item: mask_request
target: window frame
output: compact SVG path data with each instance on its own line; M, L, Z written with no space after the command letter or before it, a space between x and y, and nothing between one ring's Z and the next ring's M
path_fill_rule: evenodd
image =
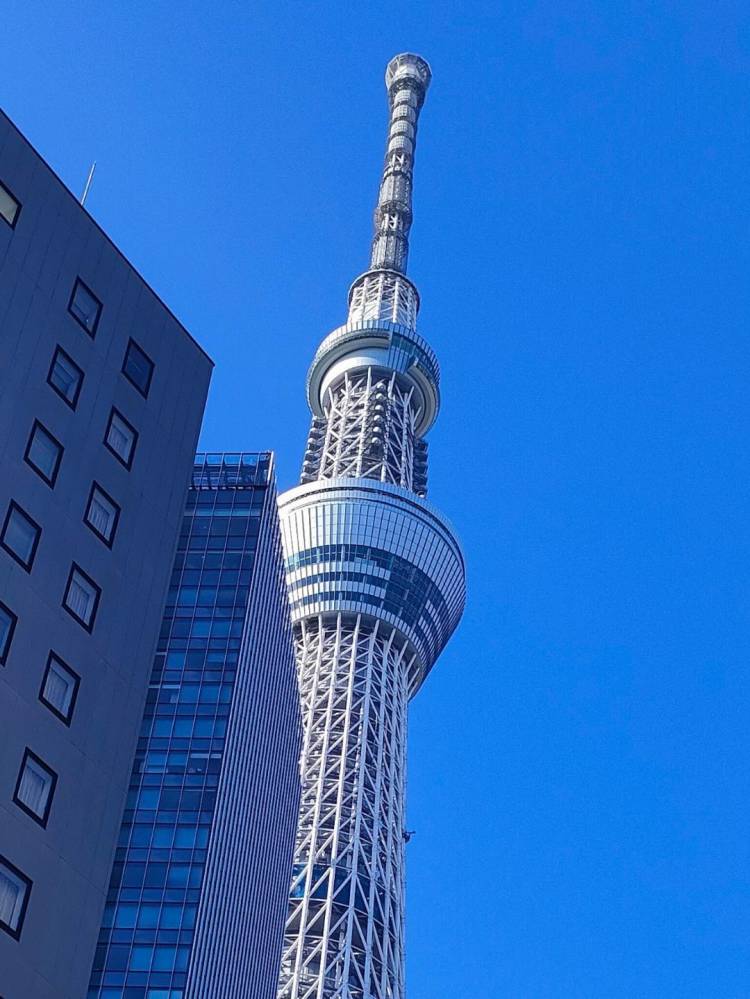
M68 304L68 312L91 339L95 339L103 309L103 304L96 294L92 290L78 275L75 280ZM77 291L80 285L85 290L97 304L98 308L95 320L92 328L89 328L84 322L73 310L73 305Z
M57 343L51 362L47 378L47 383L60 398L73 410L75 410L79 399L83 384L84 378L84 371L67 352ZM71 400L56 386L52 380L52 376L58 355L62 355L78 372L80 376L73 399Z
M83 570L79 564L73 561L64 590L62 602L63 609L82 627L90 634L93 630L97 615L102 593L102 589L90 575ZM96 593L89 623L87 623L74 612L68 605L66 601L73 578L76 573L80 574L94 589Z
M145 400L148 397L155 369L155 364L151 358L137 341L132 336L129 340L123 360L121 372ZM132 347L143 356L150 366L145 389L138 384L126 369L128 358Z
M103 442L105 446L114 456L122 466L129 470L132 468L139 438L138 431L117 408L113 405L107 423ZM133 442L128 462L110 445L108 439L113 417L116 415L126 425L133 435Z
M18 620L18 616L2 601L0 601L0 609L9 615L11 619L6 645L4 650L0 646L0 666L5 666L9 655L14 635Z
M13 796L12 802L43 828L46 828L49 817L59 775L43 760L26 745L18 775ZM39 815L18 796L24 771L29 758L50 777L49 792L45 803L43 815Z
M94 479L91 487L84 511L83 522L109 549L112 549L120 519L121 507L105 489ZM115 509L113 524L109 538L102 534L91 522L88 518L88 516L92 501L96 492L100 493Z
M7 511L0 534L0 547L10 555L26 572L31 573L42 534L42 528L15 500L11 499ZM23 517L33 525L36 530L36 534L28 562L24 562L22 558L5 542L5 534L14 511L18 511Z
M79 690L81 678L79 674L68 665L55 651L50 649L38 696L41 703L69 728L71 724ZM67 716L48 700L44 696L48 677L53 661L59 664L73 679L73 690Z
M5 856L0 853L0 871L4 867L24 884L25 888L24 898L18 918L18 925L14 930L10 924L6 923L0 919L0 930L7 932L14 940L19 940L20 938L33 886L32 880Z
M54 488L57 478L65 449L63 445L48 429L39 419L35 419L29 437L24 455L24 461L50 488ZM49 478L38 466L34 464L30 456L32 443L38 428L59 448L51 478Z

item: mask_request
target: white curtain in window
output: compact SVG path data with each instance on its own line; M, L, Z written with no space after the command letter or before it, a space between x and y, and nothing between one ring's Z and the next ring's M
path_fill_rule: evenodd
M109 436L109 442L115 451L122 456L126 458L128 453L129 439L125 432L113 421L110 427Z
M12 929L16 929L23 900L23 886L15 878L0 867L0 921Z
M94 325L98 309L98 304L88 292L80 284L76 290L75 296L72 307L89 329Z
M113 424L109 432L109 442L115 450L124 453L129 441L121 429Z
M48 672L47 679L45 684L44 697L48 703L52 705L63 714L67 714L70 702L71 680L59 668L52 664Z
M59 448L55 443L44 431L37 429L32 441L29 457L33 463L47 475L51 476L54 470L58 455Z
M39 816L43 816L47 802L50 778L40 767L31 760L27 760L21 779L18 792L18 798L32 811Z
M89 512L89 522L99 533L108 538L111 518L111 511L108 504L98 495L94 494L91 501Z
M5 542L22 560L26 561L30 560L36 534L35 528L18 512L14 511L8 523L5 534Z
M84 583L74 576L71 581L68 592L67 603L70 609L83 621L88 622L90 614L90 610L92 599L92 595L89 589Z
M59 384L67 390L76 380L76 375L66 360L62 357L58 357L55 363L55 376Z
M73 400L79 376L76 371L64 357L58 356L55 361L54 368L52 374L52 382L63 394L69 401Z

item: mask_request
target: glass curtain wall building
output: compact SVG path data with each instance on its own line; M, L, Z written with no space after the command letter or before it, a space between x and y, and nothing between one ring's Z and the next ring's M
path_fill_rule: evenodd
M272 999L277 979L299 796L298 758L300 742L299 702L283 568L272 456L264 454L198 454L189 491L102 927L88 997L97 999Z

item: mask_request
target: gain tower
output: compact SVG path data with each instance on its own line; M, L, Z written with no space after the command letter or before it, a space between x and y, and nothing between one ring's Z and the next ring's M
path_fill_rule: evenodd
M323 339L308 374L307 397L313 416L299 485L280 497L281 521L303 714L302 795L278 999L404 999L404 874L407 705L431 669L462 615L465 597L464 561L451 526L427 501L427 435L439 409L439 367L432 349L415 330L420 296L406 275L417 120L431 79L430 66L419 56L407 53L392 58L386 72L390 116L385 163L376 211L370 268L350 286L348 321Z

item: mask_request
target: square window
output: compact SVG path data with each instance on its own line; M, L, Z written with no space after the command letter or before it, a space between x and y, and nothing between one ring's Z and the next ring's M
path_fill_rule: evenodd
M154 364L142 349L134 340L130 339L123 363L122 371L128 379L145 398L148 394L154 369Z
M24 457L25 461L39 474L48 485L54 487L64 449L60 442L36 419L33 426Z
M107 447L128 470L131 466L138 437L137 430L113 407L110 417L104 442Z
M0 665L5 665L12 640L17 620L17 616L4 604L0 601Z
M93 628L101 593L101 588L82 570L74 562L68 581L63 602L64 608L84 627L90 632Z
M42 826L46 826L48 819L57 780L57 775L37 756L27 748L24 755L14 793L13 800L19 807Z
M85 283L78 278L74 286L68 308L69 312L92 338L95 336L102 309L102 304Z
M83 371L62 348L58 346L54 354L47 380L50 385L71 408L75 409L83 382Z
M114 927L122 929L135 929L139 908L137 904L120 903L117 907L114 922Z
M11 193L5 185L0 182L0 216L11 228L15 227L21 208L21 204Z
M0 855L0 928L8 933L16 939L20 937L22 927L28 903L32 882L16 867Z
M68 725L70 724L78 692L80 677L61 659L54 652L50 652L40 691L39 698L57 717Z
M153 948L148 946L134 946L131 952L128 968L131 972L136 971L146 972L150 969L153 952Z
M86 509L85 522L101 540L111 547L114 537L120 513L120 506L94 481Z
M27 515L15 502L11 501L5 520L0 538L0 544L25 570L30 571L34 560L41 533L41 527Z

